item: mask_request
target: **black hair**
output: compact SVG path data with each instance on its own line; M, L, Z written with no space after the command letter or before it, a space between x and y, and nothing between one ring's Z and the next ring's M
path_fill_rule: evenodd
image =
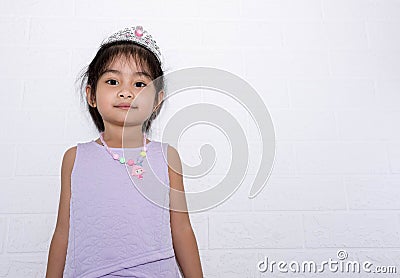
M86 96L86 86L91 86L90 97L90 101L95 101L97 83L101 75L114 60L118 57L133 58L138 68L145 69L151 76L156 91L155 100L155 105L158 100L159 93L164 90L164 73L161 64L153 52L142 46L131 41L117 41L102 45L89 65L85 67L84 71L78 78L81 82L80 86L81 96L85 100L88 111L98 131L103 132L105 128L103 120L97 108L89 105ZM152 121L158 116L163 105L165 97L163 99L147 120L142 124L142 132L148 133L150 129Z

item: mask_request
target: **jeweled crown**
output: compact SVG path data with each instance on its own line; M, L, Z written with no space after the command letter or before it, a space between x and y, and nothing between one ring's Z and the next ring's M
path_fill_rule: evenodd
M102 42L101 45L117 41L131 41L139 44L145 47L149 50L154 53L160 63L162 63L162 58L160 50L152 36L148 31L143 29L143 26L138 25L138 26L129 27L119 31L113 34Z

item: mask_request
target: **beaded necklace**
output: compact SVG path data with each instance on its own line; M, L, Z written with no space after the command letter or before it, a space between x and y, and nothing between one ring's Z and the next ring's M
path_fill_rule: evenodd
M143 161L147 154L146 139L146 133L143 133L143 146L142 150L136 160L136 163L134 160L130 159L128 161L123 157L116 153L113 153L106 143L105 142L103 136L104 132L100 132L100 139L103 144L114 160L116 160L121 164L127 164L132 167L131 176L135 176L139 179L143 179L143 174L145 171L143 167L142 166Z

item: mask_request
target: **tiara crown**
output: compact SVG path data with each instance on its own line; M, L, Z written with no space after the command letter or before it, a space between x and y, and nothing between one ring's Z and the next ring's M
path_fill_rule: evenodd
M102 42L101 45L117 41L131 41L143 46L149 50L154 53L160 63L162 64L162 58L160 50L155 41L149 33L148 31L143 29L143 26L138 25L138 26L129 27L119 31L113 34Z

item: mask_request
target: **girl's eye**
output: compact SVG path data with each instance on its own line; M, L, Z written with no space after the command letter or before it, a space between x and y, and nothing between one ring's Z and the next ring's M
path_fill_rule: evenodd
M107 80L106 83L112 85L118 85L116 83L119 81L113 80ZM111 84L108 82L113 82Z
M112 85L118 85L118 81L116 80L107 80L106 83ZM133 84L137 87L142 87L146 86L146 84L142 82L137 82Z
M135 85L140 84L144 84L142 85L146 86L146 84L142 82L136 82ZM139 87L143 87L141 86L139 85Z

